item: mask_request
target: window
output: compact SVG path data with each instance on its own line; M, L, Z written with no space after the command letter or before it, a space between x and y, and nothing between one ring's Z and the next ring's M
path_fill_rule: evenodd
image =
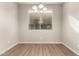
M39 13L41 14L37 13L30 13L30 20L29 29L52 29L52 15L49 13Z

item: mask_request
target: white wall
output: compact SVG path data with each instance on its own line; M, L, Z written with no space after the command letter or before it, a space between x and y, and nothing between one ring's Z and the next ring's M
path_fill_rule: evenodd
M79 3L75 2L77 3L65 3L63 6L63 17L64 15L63 20L63 27L62 40L64 44L65 44L76 52L79 53Z
M53 15L52 23L53 27L52 28L54 29L48 30L29 30L28 23L29 25L28 13L26 12L30 9L32 9L30 8L34 5L30 4L32 5L28 4L23 4L19 5L19 28L20 32L19 30L20 34L19 32L20 35L19 36L20 42L33 42L31 43L36 42L60 42L61 38L61 7L62 9L61 5L57 4L58 5L52 4L44 5L48 7L46 8L52 9L50 10L54 10L53 11L52 17Z
M17 5L14 3L2 3L1 1L0 6L0 54L6 51L6 49L10 48L12 46L18 42L18 26L17 13Z

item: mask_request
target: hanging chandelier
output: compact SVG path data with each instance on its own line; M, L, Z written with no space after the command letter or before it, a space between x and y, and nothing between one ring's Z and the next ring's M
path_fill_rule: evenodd
M36 5L32 6L31 10L28 11L31 13L52 13L52 11L47 9L47 7L46 7L42 4L37 5L39 6Z

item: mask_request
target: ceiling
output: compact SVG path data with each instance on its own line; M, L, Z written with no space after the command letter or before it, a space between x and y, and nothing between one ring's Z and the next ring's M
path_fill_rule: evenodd
M63 2L18 2L18 4L40 4L38 3L47 4L63 4Z

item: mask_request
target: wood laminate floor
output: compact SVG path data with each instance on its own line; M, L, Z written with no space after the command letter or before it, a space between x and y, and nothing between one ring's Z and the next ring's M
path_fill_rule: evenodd
M68 49L68 48L61 44L18 44L18 45L14 47L8 51L1 55L4 56L75 56L77 55Z

